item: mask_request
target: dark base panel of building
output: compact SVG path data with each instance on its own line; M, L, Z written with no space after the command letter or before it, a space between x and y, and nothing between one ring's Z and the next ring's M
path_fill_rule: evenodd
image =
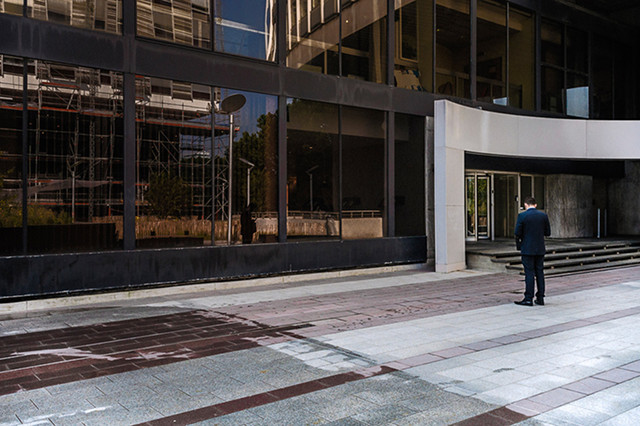
M0 258L0 302L8 302L28 298L85 292L145 287L166 284L267 276L277 274L321 271L333 269L340 269L426 262L426 236L363 240L298 242L279 244L265 244L231 247L207 247L176 249L120 251L47 255L17 256Z

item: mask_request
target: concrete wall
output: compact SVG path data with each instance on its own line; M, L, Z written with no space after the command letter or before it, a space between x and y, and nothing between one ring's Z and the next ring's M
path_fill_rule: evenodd
M434 119L431 117L426 117L426 129L425 133L426 137L425 150L425 210L427 245L427 263L431 265L435 265L435 223L434 180Z
M625 178L611 182L608 186L609 199L608 200L608 233L611 235L640 235L640 161L627 161L625 164Z
M551 238L594 237L594 209L592 204L593 198L593 178L589 176L569 175L547 175L545 189L546 209L551 225Z

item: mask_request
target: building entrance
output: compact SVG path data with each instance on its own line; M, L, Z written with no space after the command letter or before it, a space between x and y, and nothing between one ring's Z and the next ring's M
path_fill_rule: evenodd
M544 209L544 177L521 174L484 171L480 172L467 170L465 177L465 190L466 198L465 202L466 216L466 239L472 241L482 239L513 238L518 213L525 208L523 202L524 198L531 195L535 196L538 203L538 208Z

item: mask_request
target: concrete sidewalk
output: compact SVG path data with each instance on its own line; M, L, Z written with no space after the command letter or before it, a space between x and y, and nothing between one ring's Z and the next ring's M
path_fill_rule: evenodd
M546 306L522 307L511 303L520 299L524 285L518 276L467 271L451 275L417 270L379 271L371 275L315 275L313 280L283 281L260 287L229 288L196 286L76 299L69 307L70 299L40 301L41 310L25 310L14 304L0 318L0 424L227 424L232 425L375 424L406 425L449 424L640 424L640 267L549 278Z

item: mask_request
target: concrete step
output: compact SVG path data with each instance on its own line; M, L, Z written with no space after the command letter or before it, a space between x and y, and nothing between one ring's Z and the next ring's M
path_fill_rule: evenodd
M612 262L631 260L640 260L640 254L636 253L629 253L627 254L619 254L611 256L587 257L582 258L560 259L562 260L547 261L545 257L545 270L549 269L576 266L581 266L591 264L601 264L605 265ZM507 269L516 270L522 270L523 268L522 264L514 264L505 265Z
M545 262L557 260L564 260L594 257L607 257L622 254L632 254L634 253L640 255L640 246L617 246L616 247L608 246L606 248L594 249L585 249L570 251L564 251L560 253L554 252L548 252L545 256ZM507 264L512 263L519 263L521 259L520 253L507 256L495 257L491 260L497 263L503 263Z
M557 275L579 273L589 271L609 269L616 268L627 267L636 265L640 265L640 259L628 259L630 260L614 261L615 262L586 264L581 266L577 265L566 267L562 267L549 269L545 268L545 276L552 276ZM523 270L519 275L524 275Z

